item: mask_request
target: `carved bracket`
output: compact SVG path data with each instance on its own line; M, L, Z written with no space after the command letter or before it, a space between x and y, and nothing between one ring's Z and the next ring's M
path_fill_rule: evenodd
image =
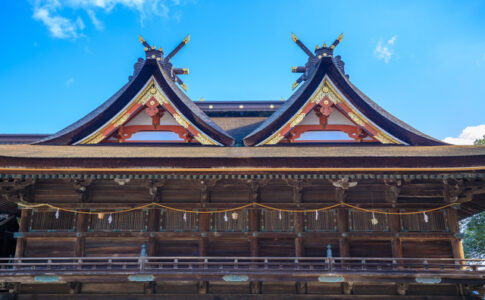
M463 181L464 180L459 180L443 179L443 185L444 183L443 191L443 195L445 202L450 203L452 203L457 202L460 197L460 195L464 192L465 188Z
M396 203L401 190L402 182L401 180L393 181L395 180L386 179L384 180L385 186L385 197L386 201L392 203Z

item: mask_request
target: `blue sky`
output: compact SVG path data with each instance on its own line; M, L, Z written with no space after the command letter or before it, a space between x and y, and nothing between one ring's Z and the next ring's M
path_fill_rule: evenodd
M291 96L291 85L298 75L291 73L291 67L305 64L306 56L291 40L292 31L312 50L317 44L330 43L343 31L345 40L334 51L342 56L351 81L375 101L391 113L420 130L437 138L485 135L485 1L308 1L262 0L258 1L120 0L7 0L0 3L0 27L2 39L0 70L1 107L0 118L0 133L52 133L79 119L103 102L127 82L137 58L145 55L138 39L139 33L152 44L170 51L189 33L192 40L173 60L175 66L190 68L190 74L182 77L189 89L188 94L192 99L219 100L277 100ZM467 127L469 132L461 132Z

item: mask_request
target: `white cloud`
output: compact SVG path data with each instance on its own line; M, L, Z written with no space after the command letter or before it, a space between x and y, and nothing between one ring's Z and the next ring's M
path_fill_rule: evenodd
M88 16L90 17L91 21L97 30L103 30L104 27L102 22L97 18L93 10L87 10Z
M72 78L69 78L66 82L66 87L70 88L69 87L74 83L74 78L70 77Z
M169 18L171 17L171 8L181 5L181 1L177 0L61 0L31 0L33 3L33 18L42 22L48 29L53 37L64 39L74 39L81 35L81 33L85 27L85 23L79 14L83 14L88 16L93 26L98 30L105 28L101 19L100 21L98 12L109 13L117 6L123 7L137 11L140 17L141 22L146 18L153 15Z
M379 59L383 59L385 63L388 63L392 57L393 53L394 53L393 48L397 38L397 35L393 35L385 44L382 40L379 40L374 51L374 55Z
M470 126L465 128L458 137L448 137L443 140L444 142L452 144L461 145L473 145L474 141L478 139L482 139L484 137L485 133L485 125L480 125L476 126Z
M52 35L57 38L76 38L78 35L78 31L82 31L84 28L84 24L80 18L75 21L59 16L52 16L51 11L46 8L36 8L34 12L33 18L40 21L44 23L47 27Z
M395 35L389 39L387 43L390 45L394 45L395 41L396 41L397 35Z

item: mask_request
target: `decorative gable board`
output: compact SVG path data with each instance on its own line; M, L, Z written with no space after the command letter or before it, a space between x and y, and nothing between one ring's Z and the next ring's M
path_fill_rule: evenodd
M175 142L198 143L205 145L222 145L204 133L187 119L174 105L162 91L153 77L152 77L137 96L132 99L124 108L102 127L78 143L79 144L97 144L102 143L125 142L171 143Z
M394 137L377 126L357 110L338 90L326 75L321 83L312 95L298 111L277 131L256 146L271 145L288 142L379 142L383 144L403 144L403 142Z

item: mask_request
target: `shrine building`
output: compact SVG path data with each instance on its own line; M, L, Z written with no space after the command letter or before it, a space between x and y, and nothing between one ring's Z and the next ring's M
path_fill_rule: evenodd
M333 54L343 35L329 45L324 44L311 51L293 34L292 39L308 56L308 62L291 70L300 75L293 85L294 93L286 101L192 101L186 94L187 87L181 79L189 69L173 67L172 59L189 41L189 35L169 54L140 38L146 57L137 61L127 83L109 99L80 120L52 135L0 135L0 228L2 235L0 266L0 299L279 299L479 299L483 297L485 281L485 260L465 259L458 221L485 210L485 147L448 145L417 130L387 112L351 83L341 56Z

